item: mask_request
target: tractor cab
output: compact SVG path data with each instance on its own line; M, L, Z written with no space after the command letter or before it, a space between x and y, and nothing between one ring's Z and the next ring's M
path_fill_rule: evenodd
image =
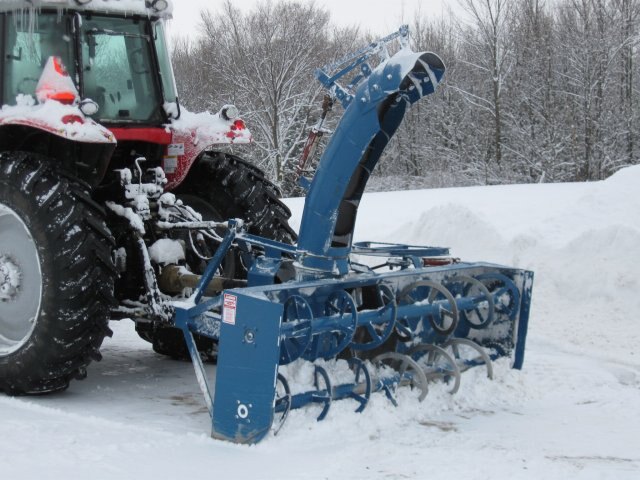
M168 2L129 2L127 11L119 11L121 2L59 0L39 2L40 9L34 9L31 2L8 2L8 7L0 7L0 25L3 62L1 99L2 105L15 105L20 95L29 95L33 97L44 67L51 56L59 57L75 84L81 98L91 99L98 104L98 111L92 118L100 124L130 124L161 125L179 115L175 85L166 43L164 19L169 18ZM131 8L137 3L139 8Z
M194 114L180 108L165 33L165 21L171 18L172 4L167 0L5 0L0 3L0 51L3 57L0 77L0 150L21 150L39 148L39 152L55 158L72 174L95 186L104 181L108 171L132 167L139 158L145 158L145 169L162 167L167 179L166 189L171 190L179 186L201 154L212 147L252 142L251 134L233 105L225 105L215 114L206 113ZM42 90L56 92L53 96L43 95ZM59 102L70 108L61 111Z

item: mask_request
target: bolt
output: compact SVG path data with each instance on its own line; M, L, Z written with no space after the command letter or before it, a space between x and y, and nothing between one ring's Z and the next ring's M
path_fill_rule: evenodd
M246 330L244 338L245 342L251 344L255 342L255 332L252 330Z
M237 416L242 419L246 419L249 415L249 410L247 406L242 404L241 403L238 407L237 412Z

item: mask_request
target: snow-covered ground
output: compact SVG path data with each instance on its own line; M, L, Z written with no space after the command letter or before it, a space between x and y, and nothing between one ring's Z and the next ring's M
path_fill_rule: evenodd
M115 335L103 345L104 361L91 367L87 381L73 383L67 392L54 396L14 399L0 396L0 479L205 478L256 479L484 479L488 478L575 479L640 479L640 281L640 166L624 170L600 183L485 187L371 194L364 197L359 216L358 239L450 246L462 259L492 261L535 270L536 276L525 366L523 371L511 371L505 361L496 364L496 379L490 382L481 368L464 373L459 394L449 397L443 385L432 387L426 400L419 404L408 391L402 394L401 407L396 409L381 395L376 395L363 414L354 414L350 401L335 402L326 421L317 424L314 408L292 412L280 435L248 448L209 439L209 419L190 364L158 357L136 335L130 323L113 324ZM293 198L290 203L298 225L303 201Z

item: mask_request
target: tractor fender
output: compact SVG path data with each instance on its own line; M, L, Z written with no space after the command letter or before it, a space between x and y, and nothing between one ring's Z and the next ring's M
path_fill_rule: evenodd
M84 115L76 105L66 105L54 100L48 100L38 105L31 96L23 96L18 98L18 104L13 106L5 105L0 110L0 127L11 125L29 127L46 132L64 139L76 142L98 144L116 144L115 136L110 131Z
M32 101L14 106L5 106L0 109L0 150L37 152L45 155L54 161L60 162L59 168L68 169L77 177L92 186L98 185L104 176L117 143L113 133L84 115L76 105L64 105L52 99L37 105Z
M247 144L253 141L251 133L241 118L225 119L222 114L224 107L217 115L207 112L195 114L182 108L180 118L171 122L167 127L172 134L171 144L167 146L167 150L163 159L162 166L168 179L167 190L175 188L183 182L192 166L203 152L215 146L234 144Z

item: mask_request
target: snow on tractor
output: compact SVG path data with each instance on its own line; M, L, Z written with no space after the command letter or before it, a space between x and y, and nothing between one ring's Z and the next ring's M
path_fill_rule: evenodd
M66 389L72 379L83 379L90 361L101 359L100 348L111 320L132 319L140 336L162 355L191 359L212 418L213 437L240 443L255 443L281 426L291 409L320 404L322 420L335 399L353 399L360 413L374 392L383 391L395 404L398 386L411 386L422 400L432 380L445 380L457 391L462 370L482 364L492 376L492 360L508 355L515 369L523 364L533 273L498 265L458 262L446 248L352 242L356 216L367 180L410 105L435 91L445 72L444 63L434 54L410 51L406 27L316 72L332 100L340 101L346 111L322 155L314 179L305 183L308 190L299 235L288 226L289 210L279 199L279 191L257 167L219 149L225 145L251 142L251 135L234 106L226 105L216 114L192 114L179 107L164 31L164 23L173 6L166 0L11 0L0 3L2 63L0 133L0 388L10 395L39 394ZM309 372L308 388L290 384L286 374L294 369ZM215 390L210 387L202 360L216 361ZM401 46L393 57L387 52L395 41Z

